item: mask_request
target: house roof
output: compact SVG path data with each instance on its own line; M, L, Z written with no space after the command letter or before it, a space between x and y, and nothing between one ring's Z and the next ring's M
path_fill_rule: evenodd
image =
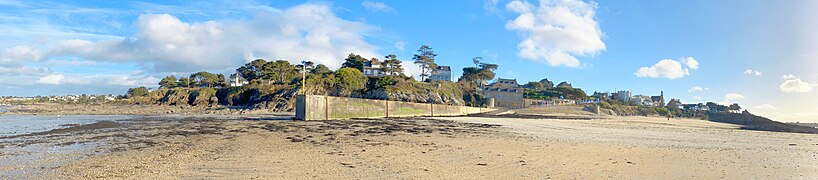
M440 70L451 71L450 68L450 66L437 66L437 69Z

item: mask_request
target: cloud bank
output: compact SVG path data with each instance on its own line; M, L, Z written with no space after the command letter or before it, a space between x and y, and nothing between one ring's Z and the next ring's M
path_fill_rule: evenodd
M283 10L272 10L260 12L251 19L197 22L187 23L170 14L141 14L136 22L138 30L135 36L117 40L108 40L92 41L77 39L59 41L43 50L24 46L19 46L8 49L0 57L0 61L23 60L38 60L58 56L72 56L94 61L115 62L136 62L150 72L186 72L202 70L226 70L235 68L255 58L262 58L270 60L283 59L295 62L310 60L335 68L339 67L347 54L352 52L369 57L375 57L376 48L365 41L365 35L374 28L364 23L345 20L336 16L328 5L320 4L303 4Z
M805 93L812 92L814 86L818 86L818 85L809 83L801 80L801 79L791 74L787 74L787 75L782 76L783 82L779 85L779 89L781 92L788 93Z
M602 39L603 33L598 24L594 19L596 7L596 3L588 3L578 0L542 0L536 5L525 1L515 0L506 4L506 8L520 15L506 23L506 29L518 32L524 39L517 45L519 50L518 55L525 59L545 63L551 66L579 67L582 63L575 57L590 55L605 50L606 46Z
M391 7L382 2L364 1L361 5L366 9L373 12L380 12L393 13L395 12L394 8Z
M642 67L633 74L641 78L657 78L676 79L685 77L690 75L690 69L694 70L699 68L699 64L698 61L691 57L688 57L677 60L665 59L661 60L657 63L649 67Z
M744 74L747 75L757 76L761 76L763 74L760 71L751 69L748 69L744 71Z

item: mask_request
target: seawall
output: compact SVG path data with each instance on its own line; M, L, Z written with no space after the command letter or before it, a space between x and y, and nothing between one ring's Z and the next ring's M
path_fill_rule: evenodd
M382 100L339 97L316 95L299 95L296 99L296 119L307 120L330 120L339 119L362 118L402 117L429 116L454 116L472 114L494 111L495 109L475 107L420 103Z

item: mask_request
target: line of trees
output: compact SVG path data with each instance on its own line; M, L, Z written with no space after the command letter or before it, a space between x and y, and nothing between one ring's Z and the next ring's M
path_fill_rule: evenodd
M404 75L403 61L394 54L385 55L382 60L375 57L368 59L351 52L345 59L340 69L334 72L324 65L306 61L301 64L292 64L288 61L284 60L267 61L263 59L255 59L236 69L240 76L253 84L295 84L301 81L301 73L305 73L309 78L318 74L319 79L312 81L308 79L308 83L323 83L357 88L366 83L366 79L363 75L364 70L372 70L382 76L410 78ZM202 71L192 74L187 77L179 77L172 75L163 78L159 83L160 88L195 87L228 87L230 82L223 74L216 74ZM474 60L476 66L463 68L463 74L457 81L480 83L479 80L489 80L494 79L495 75L494 71L498 69L498 65L480 62L477 56ZM413 63L421 67L421 81L425 81L438 69L435 60L437 55L429 45L422 45L413 56ZM137 92L128 94L143 94L139 88ZM358 80L364 79L363 84ZM361 76L361 78L352 76Z
M191 87L225 87L229 86L228 82L223 74L215 74L203 71L192 74L188 77L177 78L174 74L163 78L159 83L160 88Z
M482 83L482 81L488 81L495 78L495 74L494 71L500 67L496 64L484 63L482 57L476 57L472 59L476 67L469 67L463 68L463 72L462 76L458 80L458 82L464 81L467 82L474 82L478 84Z

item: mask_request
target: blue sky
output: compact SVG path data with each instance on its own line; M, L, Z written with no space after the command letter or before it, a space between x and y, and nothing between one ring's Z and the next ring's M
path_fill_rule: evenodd
M515 78L522 83L546 78L556 82L566 81L591 93L597 91L632 90L636 94L654 95L664 90L666 97L679 98L686 102L738 102L750 111L784 121L818 121L818 70L818 23L810 18L818 17L818 3L811 1L593 1L567 0L543 1L472 0L454 1L99 1L28 1L0 0L0 95L123 94L128 87L154 84L168 74L184 74L205 70L226 74L253 58L300 60L311 59L335 67L339 66L345 54L353 52L377 58L392 53L409 62L413 53L422 44L429 44L438 55L437 64L453 66L455 77L476 55L499 65L498 77ZM409 73L418 72L413 66Z

